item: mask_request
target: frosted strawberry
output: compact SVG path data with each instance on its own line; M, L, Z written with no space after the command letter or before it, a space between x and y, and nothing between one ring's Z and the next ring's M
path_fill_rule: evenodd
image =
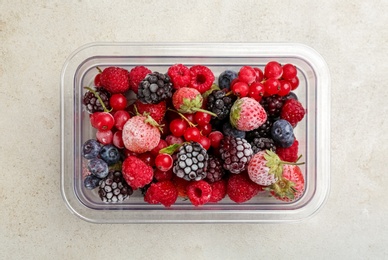
M122 136L125 148L133 152L138 153L142 153L153 150L158 144L160 140L161 134L156 122L150 116L136 115L138 116L131 117L125 124L122 131Z
M203 98L200 92L194 88L182 87L177 90L174 94L172 98L173 105L176 110L181 113L185 113L190 114L194 113L198 111L204 112L210 114L214 116L216 116L215 114L209 111L202 109Z
M232 126L239 130L244 131L251 131L259 127L267 121L267 115L265 109L261 106L259 102L249 97L245 97L240 99L236 100L231 109L230 116L230 122Z
M282 178L283 174L283 166L288 164L289 165L299 165L304 163L292 163L283 161L279 158L277 154L270 150L264 150L266 151L261 151L255 154L250 161L247 168L248 174L250 179L254 182L260 185L264 186L268 186L273 184Z
M300 168L296 165L283 165L283 174L282 178L269 187L271 193L276 199L288 202L296 200L302 196L305 188L304 184L305 184L304 178Z

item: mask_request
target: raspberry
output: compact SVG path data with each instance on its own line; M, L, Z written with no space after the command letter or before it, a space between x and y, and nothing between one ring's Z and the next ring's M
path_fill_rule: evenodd
M161 171L157 169L156 169L154 173L154 179L158 181L160 181L171 180L173 175L173 173L172 169L171 169L167 171Z
M101 86L102 86L108 91L112 94L117 93L121 93L127 91L129 88L129 82L128 71L125 69L117 67L108 67L103 70L100 77Z
M187 187L190 182L185 180L185 179L180 178L173 174L172 181L177 189L178 193L178 196L183 198L187 198L187 194L186 191Z
M295 140L291 146L287 148L277 147L276 152L280 159L284 161L291 162L296 162L298 159L298 148L299 144L297 140L295 138Z
M302 120L305 114L305 110L300 102L294 99L288 99L284 104L281 111L280 116L281 118L286 120L290 122L290 124L294 127Z
M185 66L181 64L175 64L169 68L167 73L171 80L174 89L178 89L183 87L187 87L189 85L190 81L190 69Z
M134 156L128 156L124 161L122 165L122 172L123 176L126 181L133 189L137 189L143 187L151 182L153 177L153 170L151 166L149 166L140 159Z
M156 204L160 203L166 207L170 207L173 203L174 204L177 199L178 195L178 191L172 182L168 180L164 180L166 181L156 182L158 183L152 183L145 193L144 200L145 201L151 204Z
M259 185L255 183L250 180L246 173L242 174L234 175L232 175L229 177L227 185L227 193L230 199L235 202L238 203L242 203L247 201L251 199L255 196L261 191L262 191L262 187Z
M146 76L148 74L152 73L152 71L147 68L143 66L135 66L129 73L129 84L131 89L137 94L138 92L138 87L140 83Z
M213 83L215 78L213 73L208 67L201 65L195 65L190 68L190 80L189 87L197 89L200 93L203 93L210 89Z
M193 205L198 206L205 204L210 200L212 193L212 189L210 184L205 181L201 180L200 181L194 182L190 182L187 187L186 191L189 199Z
M211 202L215 203L221 200L226 196L227 190L227 184L226 180L220 180L213 183L210 183L212 189L212 193L209 202Z

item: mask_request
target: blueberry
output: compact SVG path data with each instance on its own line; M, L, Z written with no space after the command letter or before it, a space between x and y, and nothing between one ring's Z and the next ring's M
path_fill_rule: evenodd
M96 140L94 139L90 139L85 142L82 147L82 154L85 159L92 159L97 157L99 153L101 148L101 144Z
M285 100L292 99L298 100L298 99L297 95L293 92L291 92L284 97Z
M223 132L225 136L231 136L233 137L245 139L246 133L245 131L242 131L235 128L228 122L227 121L224 125L223 123Z
M91 159L88 163L88 168L92 175L93 175L101 179L105 178L108 175L109 171L108 165L104 160L97 158L93 158L95 159Z
M237 72L230 70L226 70L220 74L218 79L219 87L222 89L229 89L230 87L231 82L238 76Z
M117 163L120 159L120 154L118 149L114 146L110 144L103 146L100 151L100 157L109 165L111 165Z
M93 175L88 175L84 180L84 184L85 188L91 190L99 186L100 178L97 177Z
M282 119L279 119L273 123L271 130L271 134L273 139L278 146L285 148L290 147L293 143L295 138L294 136L293 129L292 125L286 120Z

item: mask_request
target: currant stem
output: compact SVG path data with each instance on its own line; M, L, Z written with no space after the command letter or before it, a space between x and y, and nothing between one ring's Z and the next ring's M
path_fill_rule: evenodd
M198 108L193 108L194 111L198 111L206 113L211 115L215 117L216 117L218 116L214 113L204 109Z
M98 67L95 68L100 72L98 73L102 73L102 70Z
M171 111L176 113L189 124L190 127L196 127L196 125L186 118L183 114L178 111L174 110L170 108L167 108L167 110Z
M89 87L83 87L94 94L98 99L104 110L104 112L108 112L108 113L112 111L112 109L108 110L105 105L103 101L100 96L96 91Z

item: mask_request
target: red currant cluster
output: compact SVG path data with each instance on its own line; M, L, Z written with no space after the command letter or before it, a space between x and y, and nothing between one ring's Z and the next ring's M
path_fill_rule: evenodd
M250 97L260 102L263 96L269 96L274 95L285 96L297 88L299 84L299 80L297 76L297 70L294 65L288 64L282 65L275 61L269 61L264 68L264 72L259 68L256 67L246 66L241 67L237 78L232 81L231 85L231 89L236 96L243 97Z

